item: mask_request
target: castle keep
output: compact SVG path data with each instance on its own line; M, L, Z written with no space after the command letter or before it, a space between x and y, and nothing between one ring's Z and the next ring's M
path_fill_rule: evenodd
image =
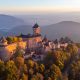
M42 37L40 33L40 28L38 24L36 23L33 27L33 34L24 35L22 34L18 37L20 37L24 40L22 41L26 41L27 43L27 48L32 48L36 47L37 43L42 41Z

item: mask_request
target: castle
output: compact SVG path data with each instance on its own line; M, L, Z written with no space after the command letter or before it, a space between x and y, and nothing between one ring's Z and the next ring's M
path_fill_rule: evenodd
M38 24L36 23L33 27L33 34L24 35L22 34L18 37L20 37L24 40L22 41L27 41L27 48L32 48L36 47L37 43L42 41L42 37L40 33L40 28Z
M29 53L30 54L32 52L38 53L38 55L42 53L42 54L56 49L61 48L66 48L67 47L70 40L66 41L63 39L60 40L62 41L58 41L57 39L54 41L52 41L48 40L46 36L45 36L43 39L41 34L40 31L40 27L37 23L32 27L33 29L33 34L30 34L26 35L22 34L18 36L17 37L17 38L21 38L23 40L15 42L8 44L8 40L7 42L6 38L4 38L4 37L0 39L0 59L3 59L4 61L10 58L15 52L17 48L18 47L19 47L25 51L25 53Z
M6 59L13 54L18 46L22 48L23 49L30 49L28 48L32 49L37 47L37 43L42 41L42 37L40 33L40 28L38 24L36 23L33 27L33 34L24 35L22 34L19 36L16 37L21 38L22 38L22 41L14 43L8 44L8 43L5 37L2 37L0 40L0 58L4 57L4 59Z

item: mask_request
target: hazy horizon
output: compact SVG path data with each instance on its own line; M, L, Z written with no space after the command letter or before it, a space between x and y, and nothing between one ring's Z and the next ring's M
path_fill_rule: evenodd
M2 14L6 13L7 14L17 14L21 13L22 14L28 13L29 14L37 14L35 13L39 14L40 13L42 14L45 13L43 14L48 13L58 13L73 12L80 12L80 0L42 0L44 1L38 0L18 0L20 1L16 0L3 0L1 1L0 2L0 13Z
M73 21L80 22L80 0L1 0L0 3L0 14L4 14L14 16L19 18L23 20L27 23L32 24L36 22L37 22L41 25L48 25L56 23L63 21Z
M67 12L63 13L52 13L46 14L48 13L42 14L18 14L14 15L13 13L13 16L23 19L24 21L33 25L33 24L37 22L38 23L41 25L45 25L43 26L48 25L49 25L57 23L63 21L70 21L79 22L80 24L80 12Z

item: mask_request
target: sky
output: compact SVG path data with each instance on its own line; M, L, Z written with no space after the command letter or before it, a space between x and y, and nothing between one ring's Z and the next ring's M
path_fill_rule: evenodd
M0 13L6 13L4 12L9 13L23 13L27 12L30 13L28 12L32 13L30 12L34 13L38 12L39 13L54 12L74 12L72 11L76 12L80 11L80 0L0 0Z

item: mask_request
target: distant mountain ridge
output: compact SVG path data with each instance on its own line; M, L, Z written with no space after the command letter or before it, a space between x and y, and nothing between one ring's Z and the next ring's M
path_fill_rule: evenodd
M42 26L41 29L41 34L44 35L48 35L46 36L50 39L53 39L67 36L71 38L76 41L80 41L80 36L79 38L80 34L80 23L71 21L63 21L55 24L53 24L46 26ZM25 34L32 33L32 26L30 25L25 25L23 26L24 25L16 27L9 31L11 34L11 32L17 34L21 33L20 32Z
M52 39L59 38L65 36L63 37L67 36L71 38L76 41L80 41L80 36L79 38L80 32L80 23L71 21L64 21L54 24L46 26L42 29L43 34L45 34L46 33L48 37L48 38Z
M67 21L63 21L55 24L53 24L46 26L41 26L41 33L43 36L46 35L48 35L46 36L50 39L53 39L67 36L71 38L76 41L80 41L80 23L79 22ZM25 34L32 33L32 26L33 28L32 24L25 23L23 20L9 15L6 15L0 14L0 36L7 35L18 35L22 33Z
M7 35L20 35L21 33L25 34L32 33L32 26L30 25L22 25L18 26L14 28L13 28L7 32Z
M21 25L26 23L21 19L17 18L13 16L8 15L0 14L0 29L13 29L11 28Z

